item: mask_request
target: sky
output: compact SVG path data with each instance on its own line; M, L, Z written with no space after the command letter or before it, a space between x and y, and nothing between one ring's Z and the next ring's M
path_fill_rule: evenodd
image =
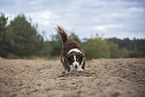
M10 19L11 20L18 15L24 13L27 18L31 18L34 24L38 23L38 30L41 35L44 30L45 32L44 36L46 40L50 40L52 35L56 35L57 33L55 29L57 25L64 27L64 29L68 32L75 32L75 33L80 39L87 38L94 38L97 33L100 37L105 38L110 38L114 37L122 39L127 38L134 39L132 38L145 39L145 0L0 0L0 11L7 15Z

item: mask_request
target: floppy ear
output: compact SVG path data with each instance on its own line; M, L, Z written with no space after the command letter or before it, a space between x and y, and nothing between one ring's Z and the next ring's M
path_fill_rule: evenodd
M79 55L82 57L86 57L85 56L83 53Z

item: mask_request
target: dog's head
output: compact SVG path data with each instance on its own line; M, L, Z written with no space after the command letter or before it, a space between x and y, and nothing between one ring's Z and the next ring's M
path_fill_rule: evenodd
M83 71L82 66L83 65L85 56L82 54L78 52L73 52L67 55L68 62L69 60L70 69L73 70Z

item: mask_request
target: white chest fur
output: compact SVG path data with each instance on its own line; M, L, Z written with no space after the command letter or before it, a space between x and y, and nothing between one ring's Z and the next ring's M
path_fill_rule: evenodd
M70 54L72 52L77 52L82 54L82 53L79 49L75 48L74 48L70 50L69 50L68 54Z

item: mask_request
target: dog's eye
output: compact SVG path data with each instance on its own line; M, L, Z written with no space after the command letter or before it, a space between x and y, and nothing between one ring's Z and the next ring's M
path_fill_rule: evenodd
M77 57L77 61L81 59L81 56L78 55Z
M69 57L68 60L72 62L74 62L75 61L73 57Z

